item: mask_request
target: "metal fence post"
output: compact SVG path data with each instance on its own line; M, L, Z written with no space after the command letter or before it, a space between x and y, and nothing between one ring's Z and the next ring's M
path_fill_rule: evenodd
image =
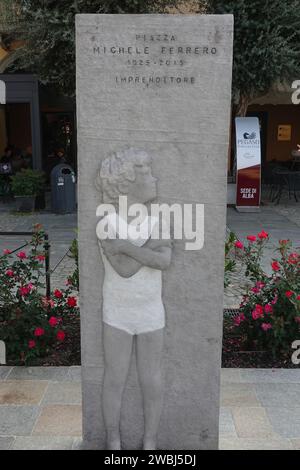
M50 297L51 291L51 281L50 262L50 249L49 238L48 234L44 234L44 238L45 242L44 244L45 254L45 265L46 285L46 296L49 297Z

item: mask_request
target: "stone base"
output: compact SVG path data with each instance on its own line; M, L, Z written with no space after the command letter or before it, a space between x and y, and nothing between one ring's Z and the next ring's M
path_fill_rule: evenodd
M260 207L250 207L252 206L247 207L235 206L236 210L241 213L259 213L261 211Z

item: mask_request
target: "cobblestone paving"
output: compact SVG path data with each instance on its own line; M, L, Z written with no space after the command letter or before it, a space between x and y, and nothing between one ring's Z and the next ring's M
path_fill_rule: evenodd
M300 229L300 201L298 204L275 206L274 205L274 210L279 214L287 218L291 223L296 224Z
M81 449L81 398L80 367L9 367L1 366L0 371L0 450L8 449L17 450L69 449ZM272 449L276 450L287 449L300 449L300 370L274 369L223 369L221 375L221 404L219 429L220 449Z

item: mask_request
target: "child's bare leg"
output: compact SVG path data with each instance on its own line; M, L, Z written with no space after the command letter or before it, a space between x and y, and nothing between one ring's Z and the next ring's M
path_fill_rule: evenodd
M137 335L137 365L139 377L143 395L145 427L144 438L144 450L154 450L156 447L156 438L161 414L163 398L162 381L161 363L164 339L164 329L160 329L152 332Z
M133 336L123 331L103 323L103 338L105 358L105 370L103 388L103 412L107 434L107 450L118 450L121 448L120 429L120 417L122 396L124 389L131 359Z

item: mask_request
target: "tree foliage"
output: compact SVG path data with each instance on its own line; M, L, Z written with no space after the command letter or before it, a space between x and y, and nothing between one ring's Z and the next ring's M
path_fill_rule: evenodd
M19 2L22 15L22 25L24 45L10 71L22 70L37 73L43 83L53 85L64 94L73 96L75 88L75 37L74 18L76 13L130 13L189 12L200 13L207 9L211 13L223 14L232 13L235 19L234 36L233 94L236 115L245 115L249 104L254 98L265 94L277 82L289 83L300 77L300 0L291 0L287 2L280 0L116 0L4 0L14 5Z
M254 98L265 94L275 82L290 82L300 77L300 0L208 0L210 12L220 14L233 13L235 22L234 33L233 94L236 105L236 114L245 115L249 104Z
M166 7L175 3L174 1L158 0L66 0L61 1L53 0L19 0L22 12L23 37L24 45L17 61L13 65L10 71L30 71L38 74L40 79L43 83L55 86L57 90L66 95L73 96L75 91L75 15L81 13L100 13L104 14L131 13L146 13L163 12Z

